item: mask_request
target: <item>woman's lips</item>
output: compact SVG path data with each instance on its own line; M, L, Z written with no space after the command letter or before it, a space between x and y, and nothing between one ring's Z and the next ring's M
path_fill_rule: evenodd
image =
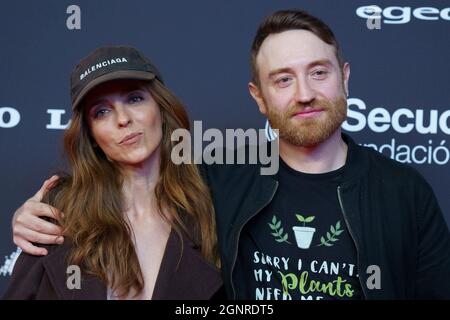
M127 135L124 139L119 142L120 145L130 145L138 141L140 138L142 134L143 133L135 133Z

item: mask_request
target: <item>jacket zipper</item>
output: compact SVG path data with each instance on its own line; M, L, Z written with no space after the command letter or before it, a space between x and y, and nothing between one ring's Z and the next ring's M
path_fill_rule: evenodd
M357 253L357 257L358 273L361 273L361 271L359 259L359 249L357 243L353 234L345 212L341 195L341 186L338 186L337 191L338 198L342 214L343 214L344 220L345 222L350 235L355 245ZM363 284L361 278L361 276L358 276L358 280L361 286L361 288L363 295L365 299L367 298L367 294L366 294L364 285Z
M241 232L244 226L265 207L271 202L274 196L278 186L278 181L276 181L275 187L268 201L266 201L262 207L261 207L255 212L240 226L237 238L235 250L235 254L233 259L233 263L231 267L230 278L231 276L231 285L233 296L233 300L237 299L236 298L236 295L234 286L233 281L233 273L235 265L237 259L238 251L239 240Z

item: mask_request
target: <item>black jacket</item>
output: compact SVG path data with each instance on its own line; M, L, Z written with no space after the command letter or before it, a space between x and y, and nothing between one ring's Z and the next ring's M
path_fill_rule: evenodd
M352 158L350 170L346 170L344 181L336 190L344 218L356 248L360 283L365 299L450 299L450 236L448 228L431 187L415 169L392 160L371 149L359 146L348 136L343 135ZM275 176L260 175L260 165L250 165L209 165L202 168L211 190L215 207L223 276L227 293L230 298L236 298L234 284L238 280L233 274L241 231L262 209L270 203L277 191L278 183ZM366 283L373 271L366 272L371 265L379 266L381 275L381 289L369 289Z

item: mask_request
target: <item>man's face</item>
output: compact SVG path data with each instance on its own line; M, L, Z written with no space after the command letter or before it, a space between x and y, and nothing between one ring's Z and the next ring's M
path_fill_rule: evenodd
M343 70L340 69L336 56L334 47L326 43L309 31L301 30L291 30L276 34L272 34L265 39L256 58L259 74L260 86L250 83L249 88L252 95L257 102L261 113L267 116L273 129L279 129L280 139L285 142L298 146L307 147L316 146L330 137L340 126L346 118L347 105L346 96L349 73L349 65L345 64Z

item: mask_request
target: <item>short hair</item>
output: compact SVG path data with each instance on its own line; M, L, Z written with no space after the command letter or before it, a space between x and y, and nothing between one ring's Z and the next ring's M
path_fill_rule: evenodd
M251 63L252 81L259 86L258 67L257 69L256 58L259 52L261 46L264 41L269 35L279 33L290 30L306 30L311 32L327 44L332 45L335 49L335 53L340 67L342 68L344 64L344 60L338 43L333 32L332 31L329 26L319 19L302 10L282 10L274 13L264 19L258 29L254 38L251 49Z

